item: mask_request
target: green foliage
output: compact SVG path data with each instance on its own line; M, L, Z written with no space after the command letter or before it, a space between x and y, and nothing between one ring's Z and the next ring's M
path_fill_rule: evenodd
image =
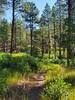
M57 79L59 80L55 80L54 82L49 82L46 86L46 87L43 92L42 97L46 99L45 100L60 100L63 95L63 100L66 100L69 94L69 91L71 86L72 85L68 84L61 79ZM46 98L47 96L47 99Z
M50 81L51 80L52 81L60 77L62 78L64 74L65 76L65 69L62 65L58 64L46 64L40 63L39 66L39 70L40 70L44 71L42 70L46 71L45 79L46 81Z
M37 59L36 59L33 57L27 54L21 53L15 54L1 53L0 56L0 65L3 69L3 66L5 68L9 68L15 70L16 70L22 73L22 74L31 72L32 71L36 71L38 68L38 63Z
M67 100L75 100L75 87L72 87L71 91L70 89L70 93L68 97L69 99Z
M28 73L28 72L37 70L38 64L37 60L33 57L27 54L25 54L21 56L13 56L12 54L13 58L14 58L12 63L15 63L16 66L14 67L18 67L16 68L20 69L20 71L24 73L24 72Z
M6 53L0 53L0 94L6 92L8 88L8 84L9 86L16 83L17 83L18 80L22 78L22 76L27 76L28 75L33 71L37 71L38 67L38 59L36 59L28 54L24 53L16 53L12 54Z
M3 19L0 26L0 36L2 40L3 41L7 41L8 33L8 24L6 19Z
M25 2L25 4L23 6L23 10L20 11L23 12L22 15L23 18L25 18L25 21L29 23L29 27L32 28L33 28L33 23L34 25L37 21L38 17L37 16L39 12L35 4L36 3L30 2ZM31 23L32 23L32 24L31 25Z
M0 94L2 94L6 92L7 92L8 88L7 83L6 85L5 79L4 81L2 77L2 80L0 77Z
M9 75L9 71L7 69L3 69L3 71L0 67L0 94L1 94L5 93L8 89L8 84L7 86L6 80Z
M58 59L53 59L52 58L51 63L58 64L65 64L66 62L66 60L65 59L61 59L61 60L57 58Z
M2 67L6 67L4 66L9 67L10 67L11 61L11 55L7 53L0 53L0 66Z
M58 64L65 64L66 62L66 60L65 59L61 59L61 60L57 58L56 59L52 58L50 59L47 57L40 60L45 64L51 64L49 63Z
M51 10L49 5L47 4L49 3L46 3L43 13L41 16L41 18L45 19L44 20L44 23L42 24L48 25L50 22Z
M38 60L31 56L30 55L27 59L29 65L32 71L37 71L38 69Z
M13 84L13 85L17 83L19 79L20 80L22 77L21 73L20 73L16 71L15 73L15 71L11 72L13 71L8 72L11 74L7 74L10 76L6 77L6 79L7 77L6 82L8 85L9 86Z
M33 49L33 56L36 57L41 57L41 49L38 47L34 46Z
M7 4L7 0L1 0L0 3L0 13L1 15L4 11L5 5Z
M68 70L65 72L63 77L65 81L71 84L73 85L71 86L75 86L75 70L73 69L74 70L70 70L72 69Z

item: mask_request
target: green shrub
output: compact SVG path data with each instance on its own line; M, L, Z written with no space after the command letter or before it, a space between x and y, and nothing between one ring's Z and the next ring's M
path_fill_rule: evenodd
M45 98L45 100L60 100L62 96L63 97L63 100L66 100L67 97L68 97L69 91L71 85L66 83L66 82L63 81L62 79L55 80L54 82L50 82L46 85L46 88L44 90L42 94L42 98ZM47 98L47 99L46 99Z
M58 64L65 64L66 60L62 59L61 60L57 58L58 59L53 59L52 58L51 63Z
M38 60L35 58L31 56L30 55L27 59L27 61L32 71L37 71L38 69Z
M73 85L74 87L75 85L75 69L70 69L65 72L63 77L65 81Z
M2 94L6 92L7 92L8 86L6 82L6 80L9 75L9 70L5 69L7 68L1 69L0 67L0 94Z
M6 92L7 92L8 88L8 86L3 78L0 78L0 95Z
M45 58L41 59L41 63L42 62L45 64L51 64L49 63L58 64L66 64L66 59L61 59L61 60L57 58L56 59L52 58L49 59L48 57L43 57Z
M41 57L41 49L38 47L35 46L31 49L34 49L32 51L34 52L32 52L34 57Z
M45 64L50 64L51 60L52 59L46 58L47 59L44 58L40 60L42 61L41 62Z
M5 67L5 66L10 67L11 61L11 55L7 53L3 53L1 54L0 55L0 66Z
M21 72L22 74L25 73L29 73L31 71L36 71L38 68L38 60L32 56L28 55L30 54L22 53L16 53L12 54L6 53L0 53L0 67L4 68L8 68Z

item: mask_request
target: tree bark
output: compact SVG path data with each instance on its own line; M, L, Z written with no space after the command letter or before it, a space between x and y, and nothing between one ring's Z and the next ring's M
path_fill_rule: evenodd
M16 24L15 22L14 29L14 44L13 42L14 48L15 53L16 51Z
M59 59L61 59L61 6L59 2Z
M71 0L68 0L68 28L67 41L67 66L70 66L70 55L71 57L70 53L71 51L70 50L70 45L71 47L70 42L71 29L71 9L72 5L71 4Z
M56 44L55 33L55 21L54 24L54 54L56 60Z
M48 46L49 58L50 58L51 51L50 48L51 50L50 39L50 35L49 24L48 25Z
M12 5L12 21L11 34L11 43L10 48L10 52L11 54L14 50L13 43L14 45L14 28L15 22L14 24L15 20L15 13L14 15L15 9L15 0L13 0Z
M31 24L30 32L31 44L31 52L30 50L31 57L32 55L33 43L32 36L33 38L32 34L33 36L33 25Z

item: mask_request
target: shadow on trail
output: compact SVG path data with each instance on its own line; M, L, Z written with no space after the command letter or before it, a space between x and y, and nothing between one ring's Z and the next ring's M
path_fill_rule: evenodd
M40 95L44 87L45 86L40 86L42 87L34 87L29 90L25 90L21 87L15 87L11 88L12 89L5 94L0 96L0 100L41 100L41 99Z
M17 85L17 84L14 86L10 87L10 88L6 94L5 92L5 94L0 96L0 100L41 100L41 96L40 96L42 91L43 91L44 86L45 88L45 83L44 78L45 80L44 76L45 78L45 73L41 72L37 75L39 76L35 78L33 74L32 79L34 80L35 84L31 83L31 80L29 83L25 83L25 81L23 81L21 82L23 83L19 82L21 84Z
M44 86L40 87L35 87L30 90L28 94L28 100L41 100L41 99L40 95L44 87Z

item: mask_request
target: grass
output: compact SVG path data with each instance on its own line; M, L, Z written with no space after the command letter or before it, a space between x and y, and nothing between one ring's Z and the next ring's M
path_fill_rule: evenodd
M17 84L19 80L23 80L25 77L25 79L31 74L37 72L39 64L38 63L38 59L33 57L28 54L24 53L12 53L14 54L6 53L0 53L0 84L1 82L0 86L1 90L0 91L0 95L2 90L2 94L7 88L6 87L10 88L10 86L17 85ZM4 88L1 88L2 87Z
M16 72L15 71L14 75L11 75L7 77L6 83L9 85L13 85L17 84L17 83L21 78L22 80L22 77L20 73Z
M24 79L24 75L28 75L33 73L34 71L35 73L35 68L37 68L37 71L45 71L47 72L45 78L45 82L52 81L57 79L61 77L62 78L63 78L65 82L70 83L72 85L70 93L68 98L70 99L68 100L75 100L75 95L74 97L75 91L75 69L70 69L63 66L65 65L60 64L58 59L53 62L53 58L49 59L48 58L47 59L48 55L45 55L43 59L39 60L41 59L35 58L33 57L28 54L24 53L15 53L11 54L7 53L0 53L0 79L1 79L0 81L3 81L0 83L4 82L3 85L0 86L4 86L5 82L9 87L12 85L18 84L17 83L20 79L21 81L23 77ZM26 76L25 77L26 79Z
M71 87L73 88L71 90L68 98L70 98L67 100L75 100L75 87Z
M57 78L62 77L65 71L65 69L62 65L58 64L42 64L41 62L39 69L39 70L43 70L41 71L45 70L47 73L45 79L46 77L46 81L51 80L53 80Z
M47 82L48 80L52 80L60 77L64 79L74 79L75 77L75 69L70 69L65 67L61 64L51 64L53 63L49 64L40 63L39 67L39 71L40 70L44 71L43 70L47 71L46 78Z
M46 76L46 81L51 81L55 80L59 78L61 78L66 82L70 84L71 84L71 88L69 92L70 92L68 98L68 100L75 100L75 69L71 69L67 68L60 64L50 64L46 65L42 64L41 65L40 69L44 70L48 70ZM61 99L62 100L64 100L62 96ZM44 97L44 99L45 99L45 98Z

